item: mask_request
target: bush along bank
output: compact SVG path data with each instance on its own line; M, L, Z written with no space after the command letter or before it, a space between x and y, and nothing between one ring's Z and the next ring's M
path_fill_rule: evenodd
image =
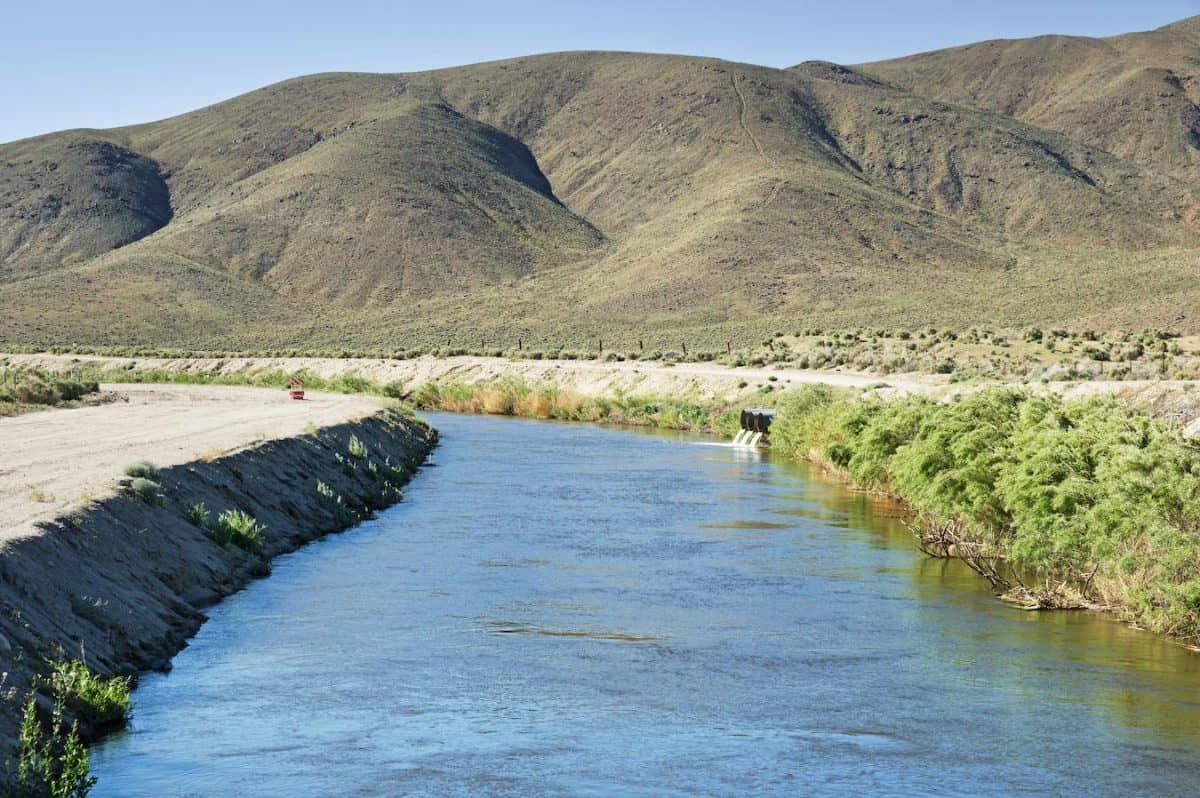
M548 384L532 385L516 376L473 382L424 382L412 390L399 382L381 383L350 375L329 379L304 371L292 373L274 370L251 373L239 372L180 371L171 369L102 367L81 370L99 382L245 385L283 389L294 375L304 379L306 389L369 394L407 401L420 409L464 413L504 415L547 420L581 421L715 432L732 436L738 430L738 408L726 403L664 397L621 395L606 397L587 396Z
M923 548L931 554L960 557L989 579L1007 597L1027 607L1088 607L1115 611L1142 627L1200 644L1200 448L1169 424L1142 416L1112 398L1071 401L1002 388L984 390L945 404L918 397L868 402L815 385L784 395L770 435L773 452L809 459L841 473L854 485L900 497L916 511L914 527Z
M66 375L56 374L37 368L8 367L0 366L0 416L11 415L28 410L62 405L71 403L98 392L99 388L97 381L83 380Z
M373 511L400 500L401 489L436 443L436 432L401 410L383 410L362 420L316 430L309 434L266 442L214 459L159 469L148 463L131 463L124 490L0 545L0 684L0 795L21 793L21 764L57 759L33 781L69 765L78 777L80 756L73 734L83 743L93 740L127 711L116 688L142 670L164 668L204 620L203 608L269 572L269 560L324 534L354 525ZM134 490L138 479L155 486L152 492ZM83 794L79 791L32 794Z
M548 420L580 421L673 429L706 431L731 436L738 430L739 420L738 409L728 403L647 396L617 395L606 397L588 396L550 385L531 385L518 377L472 383L424 383L408 397L418 408L451 412L502 415Z

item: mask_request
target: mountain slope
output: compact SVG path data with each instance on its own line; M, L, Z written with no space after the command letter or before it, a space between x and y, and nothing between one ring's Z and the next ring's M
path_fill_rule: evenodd
M1059 36L1046 36L1023 40L991 41L861 66L864 71L880 79L899 84L919 94L949 102L968 104L1014 117L1059 132L1144 166L1195 179L1200 173L1200 17L1195 17L1156 30L1102 39Z
M5 146L0 157L0 279L33 271L78 262L142 238L168 223L172 215L168 190L157 165L150 159L104 140L80 134L36 139Z
M1199 202L1190 182L1139 151L1127 155L1001 111L908 89L899 75L816 62L781 70L703 58L615 53L561 53L424 73L391 75L319 75L292 80L172 119L110 131L69 132L0 146L0 171L11 162L7 206L0 203L0 343L90 343L231 348L354 346L392 349L443 344L506 346L523 341L568 346L602 338L622 348L642 339L673 347L752 339L786 324L923 326L928 324L1123 323L1134 306L1138 324L1195 325L1185 303L1200 246ZM72 215L33 212L61 186L70 188ZM119 168L77 152L75 142L113 153ZM36 171L48 159L57 161L53 184Z

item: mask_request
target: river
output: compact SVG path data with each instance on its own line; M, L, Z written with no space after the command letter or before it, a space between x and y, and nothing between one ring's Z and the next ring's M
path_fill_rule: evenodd
M964 565L920 556L893 506L828 481L798 465L708 444L700 437L496 418L431 414L444 440L399 504L375 519L276 560L273 575L219 604L169 674L147 674L135 692L132 726L93 749L94 796L135 796L652 795L1194 795L1200 778L1200 654L1090 613L1028 613L1002 605Z

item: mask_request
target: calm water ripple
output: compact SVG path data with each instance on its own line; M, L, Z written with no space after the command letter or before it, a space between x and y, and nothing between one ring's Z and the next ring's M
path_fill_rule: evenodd
M920 557L889 506L815 477L799 467L674 436L492 418L435 415L444 442L398 506L349 533L325 539L276 562L273 576L220 604L170 674L146 676L136 693L133 725L94 751L95 796L692 795L1194 795L1200 774L1200 656L1087 613L1024 613L999 604L964 566Z

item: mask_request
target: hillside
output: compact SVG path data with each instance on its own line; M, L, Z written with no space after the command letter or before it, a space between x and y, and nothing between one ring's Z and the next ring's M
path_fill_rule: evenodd
M580 345L601 338L617 349L636 345L714 347L808 324L901 326L1045 323L1200 329L1189 313L1200 246L1200 202L1178 153L1131 146L952 87L930 91L944 77L898 62L853 68L811 61L788 71L693 57L611 53L561 53L417 74L331 74L295 79L172 119L118 130L69 131L0 146L0 344L132 344L197 348L398 348L434 346ZM1158 34L1200 57L1187 25ZM1131 64L1149 47L1126 45Z
M1200 15L1154 30L1101 39L1048 35L1024 40L991 41L861 66L867 73L944 102L969 104L1051 129L1146 167L1194 180L1200 171Z

